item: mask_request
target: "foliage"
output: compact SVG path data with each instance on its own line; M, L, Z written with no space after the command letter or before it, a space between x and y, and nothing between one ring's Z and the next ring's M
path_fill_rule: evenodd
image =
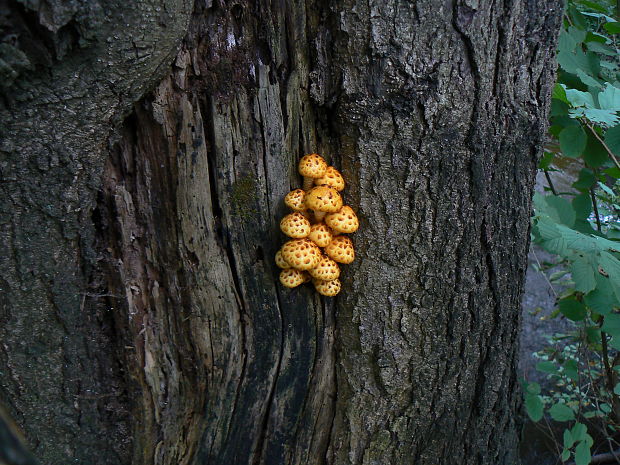
M553 91L550 115L550 140L539 166L544 171L550 184L546 195L536 194L534 198L535 213L532 222L532 240L547 251L559 256L564 289L558 297L555 316L562 316L576 323L572 334L556 335L539 355L537 369L549 375L557 389L543 394L538 383L525 383L525 408L533 422L546 419L545 412L553 421L566 422L561 449L561 458L564 462L572 457L577 465L589 465L594 441L592 428L600 428L595 436L605 438L607 448L618 448L616 441L620 428L620 257L620 80L617 42L620 24L614 17L614 3L604 0L569 0L559 41L558 62L558 81ZM581 166L572 192L557 192L548 173L568 164Z

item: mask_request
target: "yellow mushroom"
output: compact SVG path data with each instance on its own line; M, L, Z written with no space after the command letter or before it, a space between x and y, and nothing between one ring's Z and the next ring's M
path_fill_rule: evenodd
M282 251L280 250L276 253L275 258L275 262L278 267L284 269L288 269L292 267L284 259L282 255Z
M323 256L317 265L317 266L307 271L312 278L325 281L330 281L336 279L340 276L340 269L335 261L330 258L326 256Z
M315 289L322 295L332 297L336 295L340 292L341 288L341 282L337 279L326 281L318 280L314 279L313 282Z
M306 191L310 190L315 179L320 178L324 175L327 169L327 162L319 155L314 153L312 154L308 154L301 158L298 167L299 173L304 177L303 190Z
M317 223L311 226L310 232L307 237L320 247L325 247L331 242L332 238L332 233L329 227L324 223Z
M281 270L280 274L279 279L282 285L288 288L293 288L298 286L308 281L309 277L305 272L292 268Z
M325 223L337 233L353 233L359 228L359 221L353 209L349 206L345 205L338 212L330 213L325 216Z
M325 253L336 262L347 264L351 263L355 259L355 255L352 240L345 236L338 236L333 238L329 245L325 249Z
M281 249L283 258L290 266L299 270L308 270L315 267L321 259L321 252L318 246L311 241L305 238L303 239L294 239L285 243Z
M339 211L342 206L342 199L339 193L334 189L327 186L316 186L307 193L305 197L305 206L313 211L317 222L321 222L326 214Z
M328 166L323 176L319 178L315 179L314 184L318 186L323 185L331 187L337 191L342 191L345 187L345 182L340 172L332 166Z
M297 239L307 237L310 233L311 229L311 225L308 219L300 212L295 212L285 216L280 223L280 228L283 233L290 237Z

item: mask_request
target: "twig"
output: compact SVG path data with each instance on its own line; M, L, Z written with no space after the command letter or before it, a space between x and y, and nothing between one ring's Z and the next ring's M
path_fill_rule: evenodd
M542 266L535 252L532 248L532 252L541 272L552 291L556 299L558 297L557 293L552 284L548 278L546 274L542 269Z
M600 233L602 230L602 228L599 215L598 208L594 191L592 187L589 190L593 207L594 212L596 217L597 229Z
M546 179L548 183L549 187L554 195L558 195L554 187L553 183L549 174L548 170L545 169L544 172Z
M586 119L581 119L581 120L590 130L605 149L617 168L620 169L620 163L611 150L607 145L601 138L596 131L588 122Z

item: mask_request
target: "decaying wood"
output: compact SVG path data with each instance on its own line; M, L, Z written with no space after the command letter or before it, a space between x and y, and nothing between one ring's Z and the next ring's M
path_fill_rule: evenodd
M338 3L216 1L196 4L170 73L147 96L137 101L151 80L137 77L118 102L91 94L60 94L59 100L40 106L41 93L22 105L6 97L4 118L8 128L20 128L28 113L43 142L32 142L33 130L12 132L3 144L3 206L2 242L10 252L0 268L1 285L8 290L1 328L0 370L11 375L0 380L0 392L42 458L53 464L72 454L85 462L151 464L516 464L518 390L515 362L520 300L526 259L531 187L544 132L560 6L548 1L454 3L348 0ZM273 256L283 240L277 223L286 211L281 198L302 181L294 172L298 158L308 152L322 153L342 171L348 183L345 200L358 211L362 227L354 236L358 259L344 273L343 293L337 299L321 299L307 286L290 291L279 286ZM36 413L36 378L47 365L45 418ZM167 52L147 59L151 77L175 48L179 20ZM86 49L81 54L95 64L101 49ZM118 132L112 132L114 117L129 112ZM60 59L50 67L71 70L72 64ZM34 161L18 167L20 152ZM32 354L50 354L33 364ZM116 134L109 149L105 145L109 134ZM67 129L53 136L61 121Z

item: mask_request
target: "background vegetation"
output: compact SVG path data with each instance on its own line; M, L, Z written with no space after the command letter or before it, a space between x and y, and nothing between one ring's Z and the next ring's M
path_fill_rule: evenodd
M620 316L617 312L620 300L620 117L620 94L617 35L620 31L615 3L606 1L573 0L568 3L559 42L558 59L558 80L554 89L550 115L549 142L539 168L544 171L548 184L545 195L534 194L535 213L532 222L532 237L535 244L558 256L562 268L551 276L551 281L562 285L552 317L564 317L574 322L574 330L566 334L553 334L545 350L536 355L541 359L536 368L549 375L553 389L543 392L537 383L525 383L525 405L531 420L540 422L550 432L549 419L566 423L557 453L562 461L574 460L577 465L583 465L608 459L620 461ZM572 169L578 166L578 175L569 193L558 191L552 180L551 171ZM557 266L557 263L543 263L543 267Z

